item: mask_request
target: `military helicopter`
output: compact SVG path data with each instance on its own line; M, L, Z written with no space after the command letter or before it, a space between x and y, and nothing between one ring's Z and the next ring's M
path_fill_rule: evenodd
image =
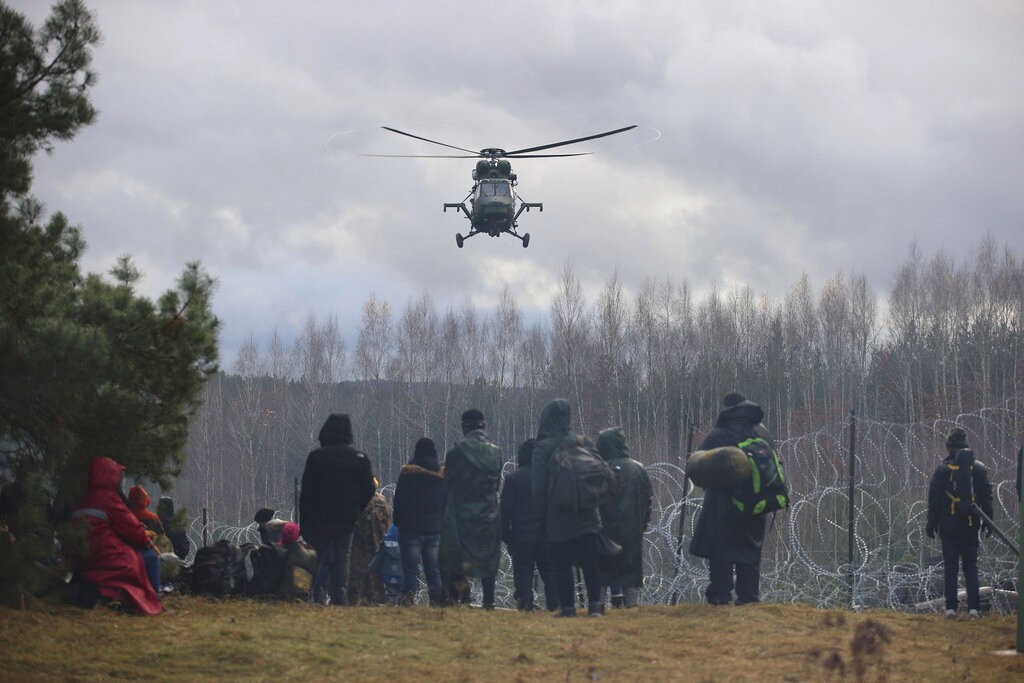
M460 202L444 203L443 210L453 209L460 210L470 222L471 230L465 235L456 233L456 243L459 249L463 248L465 240L478 234L485 233L493 237L506 233L520 239L525 249L531 240L528 232L521 235L517 232L519 216L533 208L543 211L543 204L523 201L516 191L517 175L512 169L509 158L546 158L580 156L591 154L589 152L571 153L535 154L540 151L613 135L633 129L635 124L615 130L554 143L509 151L499 148L485 148L477 152L384 126L384 130L466 153L462 155L401 155L367 154L362 156L412 158L479 158L472 172L473 185L468 195Z

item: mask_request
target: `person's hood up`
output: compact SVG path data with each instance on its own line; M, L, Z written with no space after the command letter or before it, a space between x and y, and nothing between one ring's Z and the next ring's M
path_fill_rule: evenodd
M125 468L120 464L109 457L95 457L90 465L89 488L106 490L119 491L120 489L121 478Z
M517 464L519 468L532 466L533 454L534 447L537 439L531 438L523 442L518 449L517 458Z
M319 441L321 446L336 445L349 445L353 443L353 433L350 419L347 414L331 414L325 422L319 434Z
M417 465L428 471L436 472L440 470L440 465L435 444L431 438L423 437L416 442L414 449L414 454L409 464Z
M601 431L596 442L596 449L603 459L608 460L620 458L629 458L629 452L625 437L624 431L619 427L612 427Z
M755 425L761 423L764 417L764 412L760 405L749 400L745 400L735 405L726 408L721 411L716 422L716 426L721 427L737 424L750 424Z
M571 422L571 408L567 400L559 398L551 401L542 409L538 432L538 440L551 437L560 437L568 434Z
M143 510L148 509L151 499L149 495L143 487L139 485L134 485L129 489L128 496L129 507L132 509L139 509Z

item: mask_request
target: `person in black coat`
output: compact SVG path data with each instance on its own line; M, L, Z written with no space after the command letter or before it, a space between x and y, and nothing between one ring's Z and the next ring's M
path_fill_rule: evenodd
M446 488L434 441L424 436L416 442L411 462L401 467L393 499L393 522L398 530L398 542L402 559L404 604L411 604L417 591L419 569L421 561L428 588L430 604L439 605L442 598L442 584L438 556L442 523L446 497Z
M689 550L691 554L708 559L709 584L705 592L707 603L716 605L732 603L734 585L737 605L759 601L760 560L765 531L765 516L744 517L732 503L732 489L707 488L705 493ZM725 446L735 446L743 440L753 437L763 438L774 449L773 437L761 423L764 415L762 408L738 392L731 392L723 398L723 408L714 425L697 450L708 450Z
M540 532L539 520L532 504L532 464L533 450L536 440L531 438L520 445L517 458L518 468L505 478L500 499L502 527L502 540L506 543L512 562L514 586L514 598L519 609L530 611L535 610L533 584L535 572L539 572L543 583L546 607L550 611L558 610L559 604L550 552L546 539Z
M307 457L303 474L299 505L303 537L317 550L318 570L314 580L313 600L324 603L328 597L332 605L345 605L353 529L359 516L375 492L374 478L370 461L366 455L353 447L353 433L349 416L344 414L330 414L319 434L320 448L311 451Z
M974 454L968 447L966 433L961 428L953 428L945 443L947 454L942 464L934 472L929 485L926 534L933 539L937 530L941 539L944 565L944 592L947 617L955 617L958 600L958 565L962 562L970 617L979 617L980 595L977 561L979 546L979 530L984 529L988 537L993 533L984 520L972 510L969 499L961 501L959 505L953 503L947 485L960 467L969 467L973 501L990 520L993 515L993 496L987 468L974 459Z

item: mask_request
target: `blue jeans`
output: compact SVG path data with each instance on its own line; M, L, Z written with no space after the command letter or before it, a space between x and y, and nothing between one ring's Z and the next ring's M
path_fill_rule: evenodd
M154 590L159 594L161 585L160 574L160 560L158 555L153 548L148 548L138 551L144 562L148 579Z
M403 567L403 591L406 596L415 595L418 588L418 577L421 560L428 588L428 593L432 604L441 601L442 585L438 559L440 534L417 534L405 532L399 529L398 539Z
M313 582L312 591L313 601L317 603L325 603L328 597L332 605L341 606L346 604L346 587L348 582L353 532L345 535L337 536L318 546L314 546L318 555L318 568Z

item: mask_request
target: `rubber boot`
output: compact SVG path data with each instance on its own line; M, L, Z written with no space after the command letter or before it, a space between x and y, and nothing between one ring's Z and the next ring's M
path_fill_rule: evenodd
M596 603L588 603L588 615L592 617L597 617L605 615L605 605L601 601Z

